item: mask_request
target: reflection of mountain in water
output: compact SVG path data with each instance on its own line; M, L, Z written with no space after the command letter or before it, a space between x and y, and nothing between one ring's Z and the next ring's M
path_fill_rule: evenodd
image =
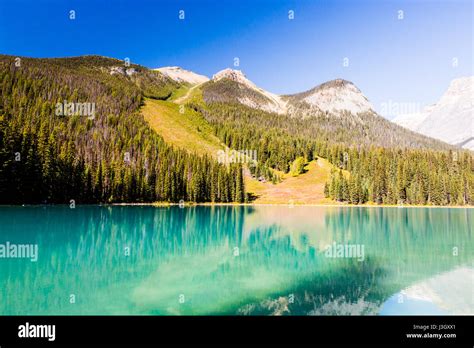
M430 278L414 284L396 294L386 301L381 309L381 314L397 314L401 312L414 315L427 314L427 310L431 310L429 314L453 314L468 315L474 313L474 293L473 289L474 279L474 269L465 267L460 267L451 271L445 272Z
M144 207L49 207L1 208L0 222L4 228L2 239L18 242L25 241L38 243L40 258L37 264L15 260L3 260L0 266L0 280L5 286L0 291L0 299L8 297L8 307L0 309L1 314L301 314L328 315L351 314L377 314L382 304L394 294L426 279L471 263L473 246L470 239L473 209L294 207L270 206L246 207L227 206L223 207L166 208ZM364 244L365 256L363 263L351 258L327 258L324 253L325 246L334 243ZM67 301L70 293L77 294L77 303L73 306ZM454 295L448 293L440 293L443 300ZM458 256L453 256L453 247L458 247ZM447 309L457 312L460 308L455 306ZM460 294L461 302L466 300L466 294ZM179 295L184 295L184 303L179 302ZM125 247L131 251L128 257L124 252Z
M331 269L329 273L315 275L313 279L288 291L292 296L292 302L288 296L277 296L247 305L240 310L243 314L279 314L352 315L377 314L380 308L390 295L426 277L450 270L458 264L470 264L469 260L473 260L471 234L472 210L422 209L390 208L383 209L351 208L316 208L325 210L325 229L318 229L318 239L314 236L310 239L304 237L300 229L298 234L292 233L293 217L286 220L288 224L287 235L293 245L299 245L302 239L321 251L322 240L328 245L333 241L340 243L357 243L364 244L368 259L362 264L353 261L352 267L343 267ZM458 292L450 291L439 291L433 302L457 304L456 306L439 306L449 313L474 313L472 295L474 291L472 276L473 268L464 268L463 275L459 271L448 273L452 276L435 276L429 284L437 289L450 288L449 284L464 283L464 286L458 286ZM421 294L429 293L429 287L421 285L407 290L413 294L415 289ZM404 309L398 303L392 310L396 313L401 313ZM285 224L284 214L279 214L280 227ZM319 216L313 211L312 216Z

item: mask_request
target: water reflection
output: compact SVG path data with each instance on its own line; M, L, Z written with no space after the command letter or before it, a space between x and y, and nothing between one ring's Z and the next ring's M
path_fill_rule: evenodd
M383 305L379 314L387 315L394 314L414 315L439 314L453 314L468 315L474 313L474 293L473 289L474 279L474 268L461 267L450 271L442 273L412 285L389 298Z
M404 314L413 296L406 295L406 301L400 304L397 297L400 290L410 295L415 284L451 283L467 276L454 270L462 269L472 276L473 246L471 236L473 209L295 207L273 206L240 207L236 206L179 208L86 206L73 209L66 207L0 207L0 242L39 243L39 259L37 263L16 259L0 259L0 314L290 314L333 315ZM472 283L465 285L466 292L436 291L441 301L431 301L448 313L473 313ZM363 245L365 254L362 263L354 258L330 258L325 253L326 247L334 243L341 245ZM440 306L451 301L457 301L456 305ZM70 294L75 294L75 303L70 303ZM428 287L418 285L425 293ZM443 274L452 274L448 280Z

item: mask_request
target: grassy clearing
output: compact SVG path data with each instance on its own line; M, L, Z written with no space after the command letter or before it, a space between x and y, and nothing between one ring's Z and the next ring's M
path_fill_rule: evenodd
M325 182L329 179L332 166L328 161L322 158L317 158L317 160L312 161L305 166L305 172L295 177L290 174L286 174L282 176L283 181L275 185L269 182L263 183L253 179L250 175L246 175L246 188L247 192L251 193L257 197L254 203L259 204L329 204L334 203L333 201L324 197L324 188Z
M174 102L179 99L185 97L189 90L190 90L191 86L186 84L183 84L181 87L173 91L172 95L166 100L168 101L172 101Z
M200 97L201 91L197 88L192 88L181 92L173 102L147 99L145 105L142 109L142 113L145 119L157 133L161 135L167 143L201 155L209 155L217 159L217 151L226 148L214 134L212 128L200 114L184 106L184 113L180 113L180 108L184 105L179 103L194 101L199 103L202 99ZM332 166L328 161L322 158L318 159L306 164L304 173L294 176L290 173L285 174L279 171L282 182L274 185L270 182L263 183L251 177L248 171L245 176L246 191L256 197L254 204L334 204L334 201L324 197L324 184L329 179Z
M217 158L217 151L224 148L221 144L218 138L214 136L212 128L200 114L188 108L184 107L184 113L180 113L180 105L166 101L147 99L144 106L141 111L145 119L157 133L161 135L167 143L184 149L190 152L202 155L206 154Z
M170 101L172 101L175 103L180 104L184 104L192 102L197 104L201 104L203 103L202 94L200 87L202 84L198 84L191 87L189 86L180 88L179 92L177 92L175 97L170 98Z

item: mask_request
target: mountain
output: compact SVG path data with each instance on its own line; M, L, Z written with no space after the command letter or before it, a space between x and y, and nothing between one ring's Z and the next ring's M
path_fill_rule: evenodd
M239 103L256 109L283 114L287 112L286 102L279 96L258 87L243 74L241 70L225 69L213 75L212 80L203 86L203 98L206 103L219 102L228 102Z
M160 72L166 76L179 83L188 83L192 85L200 84L208 81L209 79L207 76L201 75L195 73L176 66L171 67L164 67L156 69L155 70Z
M368 100L353 83L340 79L324 83L306 92L290 95L277 96L269 93L258 87L240 71L227 69L218 73L209 81L199 86L204 104L192 100L188 105L203 116L215 129L215 135L230 149L250 149L258 154L258 166L248 168L253 178L264 178L267 182L247 182L249 195L271 202L283 202L287 200L295 200L302 204L312 199L322 203L319 197L324 194L327 200L354 203L369 202L389 204L465 204L474 198L473 158L469 153L460 151L455 156L450 153L456 148L443 142L411 131L391 122L377 114ZM313 169L325 167L325 159L329 163L327 179L323 189L316 188L317 178L326 175ZM293 182L292 170L296 163L306 163ZM311 198L304 198L299 192L311 192Z
M351 82L341 79L336 79L324 83L305 92L288 96L287 99L293 104L305 103L323 112L337 115L343 112L347 112L355 114L370 112L374 112L373 108L365 95Z
M15 56L0 55L0 204L51 203L79 203L147 202L212 201L219 202L244 201L242 170L238 165L226 166L209 157L172 146L150 126L141 113L144 103L149 100L163 101L169 98L181 85L158 71L115 59L97 56L50 59L39 59L22 57L19 66ZM214 183L219 177L219 193Z
M421 125L428 115L428 113L426 112L418 112L420 113L401 114L396 117L391 121L403 127L414 131Z
M399 147L447 149L448 145L413 132L394 124L376 113L368 99L352 82L341 79L337 79L323 83L307 91L291 95L276 95L257 86L251 81L240 70L225 69L215 74L211 80L199 86L202 91L203 100L207 104L220 103L240 105L253 109L284 116L279 122L289 124L291 119L308 120L305 127L301 127L296 131L314 139L321 137L331 141L354 145L359 144L369 145L374 144L389 147Z
M19 65L15 56L0 55L0 204L61 203L166 202L240 202L263 198L265 202L330 203L337 202L391 204L465 205L474 203L474 156L468 151L457 151L457 157L451 154L454 148L443 142L412 132L377 115L361 92L350 82L337 79L296 95L279 96L259 88L240 71L227 69L215 74L211 80L197 84L183 78L193 73L173 78L164 73L115 59L97 56L46 59L22 58ZM252 163L239 161L250 156L237 156L229 150L251 153Z
M237 102L253 108L280 114L287 114L295 115L309 112L313 115L323 113L339 115L343 112L355 114L369 112L374 112L372 106L368 100L354 84L348 81L341 79L332 80L317 86L312 89L305 92L292 95L278 95L265 90L256 85L246 77L241 70L224 69L214 75L210 83L207 84L204 89L204 100L207 102Z
M392 120L394 122L404 127L433 138L439 139L453 145L460 146L469 149L474 150L474 76L460 78L453 80L447 90L437 103L426 108L421 112L417 114L401 115Z

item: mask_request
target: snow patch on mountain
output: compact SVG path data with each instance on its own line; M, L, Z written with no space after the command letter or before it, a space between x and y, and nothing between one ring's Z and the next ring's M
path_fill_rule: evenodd
M242 71L227 68L215 74L212 79L214 81L218 81L222 79L228 79L238 83L246 87L259 93L265 97L269 101L266 103L261 103L247 97L243 98L239 98L239 102L243 104L253 108L257 108L269 112L273 112L283 114L287 112L287 102L282 100L280 96L273 93L267 91L257 86L244 75Z
M406 115L401 115L392 120L394 122L404 127L433 138L441 140L451 144L474 150L474 76L460 78L453 80L446 92L437 103L427 108L418 114Z
M195 73L176 66L171 67L165 67L154 69L160 72L172 79L180 83L188 83L194 85L203 83L209 81L209 79L207 76L201 75Z
M339 113L343 111L348 111L353 114L373 111L373 107L366 97L362 93L354 84L348 81L340 79L336 79L322 84L307 92L303 93L304 97L302 100L312 106L318 107L320 110L331 113Z

